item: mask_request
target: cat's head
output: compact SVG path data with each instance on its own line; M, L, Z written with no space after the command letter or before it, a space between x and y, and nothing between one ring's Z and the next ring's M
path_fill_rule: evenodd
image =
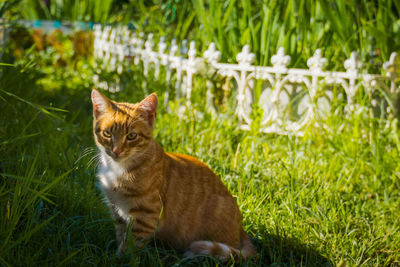
M94 123L94 136L96 143L100 150L104 152L116 161L120 162L138 156L146 152L153 139L152 136L153 127L156 116L156 110L158 101L155 93L148 96L139 103L121 103L110 100L98 91L93 88L91 96L93 105Z

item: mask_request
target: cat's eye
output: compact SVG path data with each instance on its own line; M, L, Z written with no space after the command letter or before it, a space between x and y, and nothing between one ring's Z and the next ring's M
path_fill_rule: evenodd
M108 130L104 130L102 133L102 135L106 138L111 138L111 134Z
M132 132L128 134L126 138L131 141L136 139L137 138L137 134L133 132Z

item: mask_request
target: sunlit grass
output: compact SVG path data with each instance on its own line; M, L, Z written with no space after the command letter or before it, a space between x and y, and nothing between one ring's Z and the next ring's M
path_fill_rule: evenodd
M400 201L399 132L394 126L386 127L385 119L370 119L364 116L345 118L332 117L328 121L331 131L310 127L304 137L259 134L256 129L249 132L240 131L231 107L217 117L209 113L204 106L204 92L195 89L193 97L194 107L179 115L177 102L171 101L168 110L160 105L156 122L155 137L167 151L190 154L203 160L215 170L236 198L242 212L244 225L260 252L260 257L244 264L250 266L277 264L285 266L326 266L339 264L352 266L373 265L396 265L400 263L399 209ZM119 259L115 257L116 247L112 221L96 183L91 119L90 86L85 86L86 79L72 88L60 81L57 91L43 90L38 79L44 79L34 68L3 67L1 102L3 118L0 123L0 241L0 263L5 266L65 265L71 266L132 265L150 266L157 265L178 265L197 266L195 262L182 258L182 253L154 242L140 249L131 246L126 255ZM141 72L132 69L122 77L130 82L122 93L111 95L112 99L135 102L144 97ZM162 104L166 84L148 79L147 92L157 91ZM49 116L42 110L46 105L68 111L46 110L56 116ZM220 263L208 258L201 263L206 266L213 266ZM33 105L21 102L20 97Z
M255 65L270 65L271 56L281 47L292 57L291 67L306 67L306 62L318 48L322 48L324 56L329 59L329 68L342 71L344 60L350 57L351 51L358 51L362 60L370 71L380 72L383 62L388 61L391 53L400 50L400 2L391 0L368 1L324 0L255 1L251 0L193 0L189 1L175 0L103 1L100 5L96 0L74 1L50 1L47 6L45 2L32 0L7 0L0 7L0 15L10 9L16 18L33 20L40 19L50 20L79 21L98 23L116 23L129 24L137 31L146 33L153 32L158 37L165 36L168 40L175 38L180 42L185 39L197 41L197 50L203 53L211 42L215 42L224 62L234 62L242 47L247 44L255 55Z
M163 0L137 1L141 4L129 5L126 9L137 12L142 16L135 17L128 12L123 15L125 23L133 22L134 27L139 31L156 33L156 36L164 36L168 39L176 38L179 42L185 39L197 41L197 51L204 52L210 43L214 42L222 57L222 62L236 62L236 56L241 50L244 45L249 45L251 50L255 55L255 65L271 65L270 58L276 53L279 47L284 47L286 53L292 57L290 66L305 68L307 59L311 57L318 48L323 49L323 54L328 60L328 67L337 70L344 70L343 64L345 59L349 58L352 51L358 51L363 62L368 64L363 67L375 72L380 72L382 63L388 60L391 53L399 50L400 16L400 5L398 1L385 0L375 1L355 1L337 0L332 1L322 0L257 1L247 0L194 0L190 1Z
M261 256L242 265L249 266L269 265L290 266L400 266L400 167L399 162L400 140L397 122L356 114L346 117L332 113L326 120L327 128L310 127L303 137L260 134L256 122L248 133L239 130L233 107L234 97L219 108L220 114L216 117L205 106L205 83L196 79L193 94L193 106L181 114L178 101L170 101L167 107L160 105L156 122L155 137L167 151L189 154L200 158L215 170L236 198L242 212L244 224ZM112 221L95 179L96 157L92 135L92 116L89 98L93 72L90 62L73 56L71 39L65 38L63 44L65 67L58 65L60 56L52 49L37 52L35 46L25 50L24 59L13 64L0 64L0 266L114 266L167 266L171 265L198 266L197 262L181 258L183 254L156 242L139 249L132 245L122 258L115 257L116 245ZM159 37L195 40L200 55L211 42L215 42L224 62L233 62L243 45L248 44L256 55L256 64L269 66L271 57L281 45L292 58L291 67L306 67L306 61L319 47L330 61L328 69L343 70L343 61L354 50L359 51L366 70L380 72L382 62L387 60L391 52L399 50L400 6L398 1L314 1L294 1L206 0L128 1L119 6L118 1L106 1L100 5L95 0L79 1L50 1L47 7L43 1L15 0L0 3L0 16L12 19L48 19L130 23L138 31L153 32ZM145 81L139 68L128 68L121 78L123 92L109 95L114 99L134 102L142 99L146 93L157 91L162 104L167 85L163 82L158 82L152 77ZM200 264L214 267L219 262L207 258ZM112 81L117 73L100 73L101 77ZM367 99L358 103L368 106Z

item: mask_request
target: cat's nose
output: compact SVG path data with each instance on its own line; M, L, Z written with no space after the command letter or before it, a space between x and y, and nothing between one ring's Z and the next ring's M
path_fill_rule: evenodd
M121 154L122 150L122 149L118 147L114 147L113 150L112 150L116 157L117 157Z

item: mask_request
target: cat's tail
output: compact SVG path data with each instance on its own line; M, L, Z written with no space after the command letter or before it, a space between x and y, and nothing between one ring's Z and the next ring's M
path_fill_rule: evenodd
M246 232L243 229L241 233L241 238L240 249L233 248L225 244L219 242L207 241L195 241L191 243L189 250L186 251L184 255L186 257L191 257L197 255L206 255L211 256L224 262L228 261L232 257L236 260L245 260L253 256L257 255L256 249L250 240Z

